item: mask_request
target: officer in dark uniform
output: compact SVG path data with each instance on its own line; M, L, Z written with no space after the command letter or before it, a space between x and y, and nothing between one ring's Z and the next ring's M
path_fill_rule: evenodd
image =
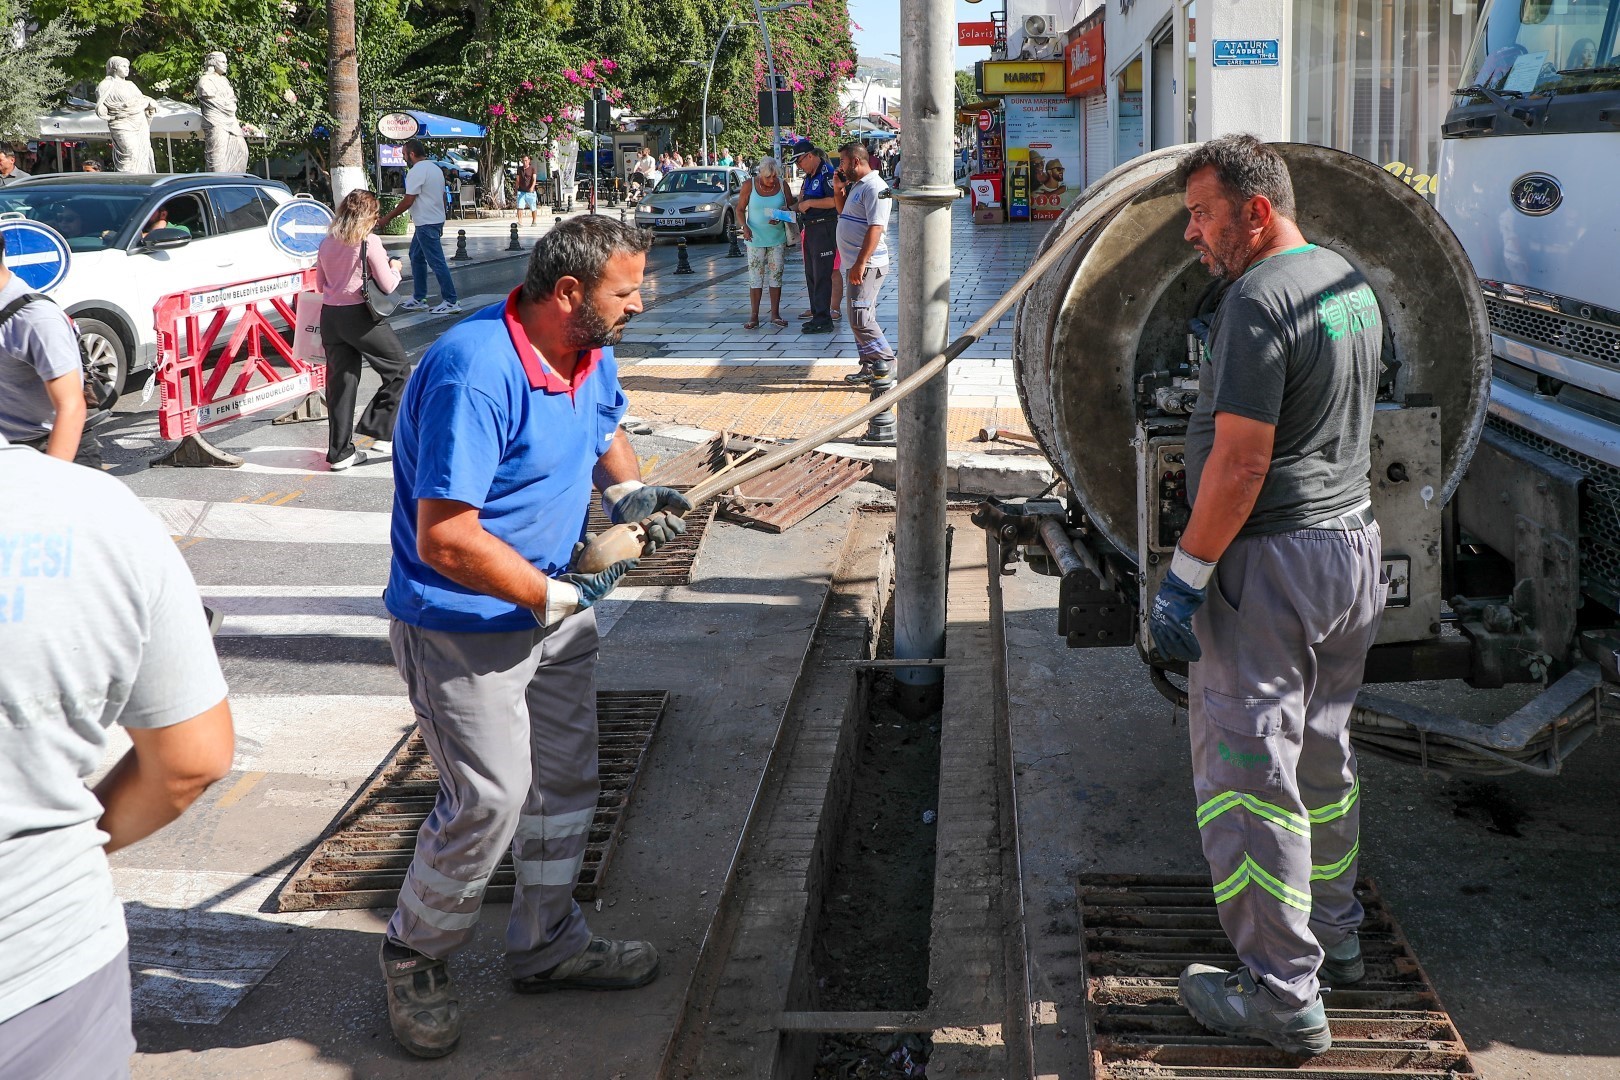
M830 333L833 328L831 299L836 251L836 225L838 215L833 187L834 171L825 154L809 140L800 140L793 145L796 166L805 176L797 205L802 219L802 248L812 318L800 327L803 333Z

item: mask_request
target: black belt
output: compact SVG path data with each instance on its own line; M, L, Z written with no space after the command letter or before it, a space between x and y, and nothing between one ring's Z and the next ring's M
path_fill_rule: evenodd
M1349 532L1366 528L1376 523L1369 501L1353 509L1335 517L1306 526L1308 528Z
M806 223L818 222L826 220L835 220L838 216L836 210L816 209L814 210L803 211L803 215Z

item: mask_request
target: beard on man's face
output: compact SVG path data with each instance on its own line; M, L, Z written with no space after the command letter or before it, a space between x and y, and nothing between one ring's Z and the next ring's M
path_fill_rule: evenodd
M1209 257L1208 270L1211 276L1233 281L1248 265L1250 253L1248 243L1240 224L1232 221L1212 238L1209 247L1200 250Z
M609 324L592 297L588 296L580 311L575 315L570 328L569 341L570 347L580 349L594 349L619 343L631 317L628 313L616 323Z

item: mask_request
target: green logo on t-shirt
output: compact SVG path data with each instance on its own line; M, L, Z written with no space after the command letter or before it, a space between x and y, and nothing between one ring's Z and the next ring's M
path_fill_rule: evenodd
M1378 308L1376 298L1370 287L1363 285L1344 293L1325 292L1318 298L1318 312L1324 330L1330 340L1338 341L1348 333L1357 333L1379 327Z

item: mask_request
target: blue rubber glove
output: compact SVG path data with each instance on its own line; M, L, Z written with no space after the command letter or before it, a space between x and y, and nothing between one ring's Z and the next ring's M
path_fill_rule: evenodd
M541 626L552 626L571 615L589 608L609 594L629 570L635 566L637 561L632 559L618 562L595 574L569 573L549 580L544 610L534 612ZM575 546L574 557L585 544L580 543Z
M649 541L648 554L687 530L682 515L692 510L692 505L685 495L673 488L646 485L639 481L626 481L604 489L602 497L603 507L613 524L644 521Z
M1169 570L1153 600L1149 615L1149 630L1152 641L1160 654L1169 659L1193 662L1201 659L1202 651L1192 628L1193 615L1206 600L1209 580L1214 570L1214 565L1192 557L1178 547Z

